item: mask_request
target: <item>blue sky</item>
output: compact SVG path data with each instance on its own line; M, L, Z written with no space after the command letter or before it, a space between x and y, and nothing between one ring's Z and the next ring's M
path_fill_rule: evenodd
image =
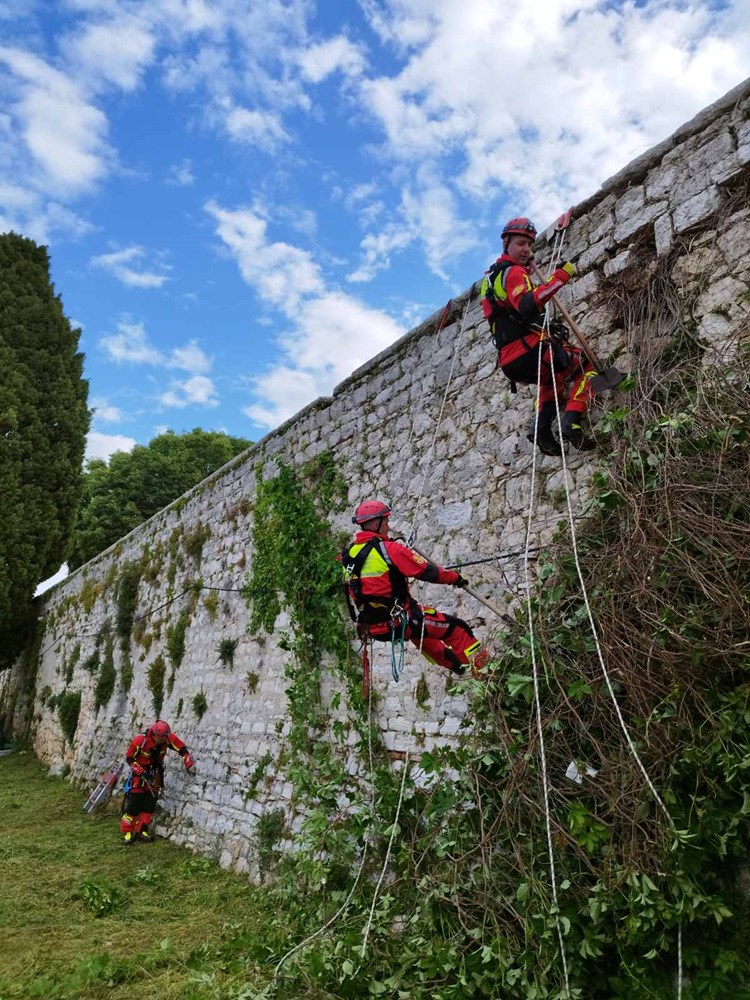
M88 454L100 456L147 441L160 430L219 429L256 440L476 280L498 251L500 223L511 214L530 214L541 229L621 167L749 74L750 2L722 4L519 1L511 9L495 0L61 0L0 0L0 232L13 229L50 245L53 279L68 316L81 327L94 416Z

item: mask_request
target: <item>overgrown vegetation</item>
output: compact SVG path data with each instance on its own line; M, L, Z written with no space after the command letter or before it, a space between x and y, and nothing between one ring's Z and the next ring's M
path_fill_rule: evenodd
M185 636L189 621L189 614L187 610L183 609L178 616L175 622L167 628L167 647L171 662L173 666L173 671L180 667L185 651Z
M195 694L192 700L192 705L193 711L199 721L201 720L208 708L208 703L204 693L202 690Z
M131 635L138 599L138 590L141 578L141 568L137 563L126 563L121 572L118 581L117 588L115 628L123 654L128 654L130 647Z
M239 639L232 639L226 638L221 640L217 648L218 657L221 663L233 670L235 652L239 644Z
M728 371L700 366L703 350L695 335L690 296L673 281L674 258L663 261L642 292L623 291L623 319L640 372L621 408L610 412L599 434L613 430L588 509L577 525L580 561L612 690L603 675L567 531L541 561L542 585L531 602L542 672L540 685L559 911L552 902L529 644L513 635L500 642L488 682L462 682L473 693L472 731L459 746L423 754L418 771L408 773L386 890L374 904L366 962L360 951L376 878L399 798L399 785L378 753L372 774L377 808L372 816L367 790L344 773L337 722L324 737L318 691L319 663L324 657L347 673L342 626L326 599L333 540L316 512L314 486L284 466L259 488L255 512L256 550L248 593L253 599L252 624L270 630L283 606L289 615L290 753L280 764L293 781L303 823L294 854L274 861L280 920L295 924L291 944L320 928L350 893L348 917L287 964L284 989L349 998L365 994L438 1000L471 997L661 1000L676 993L678 927L682 930L685 998L735 997L750 989L750 957L745 946L750 911L736 881L750 854L750 687L746 638L750 631L750 490L747 356ZM618 712L670 816L666 819L631 751ZM299 532L310 559L294 566L288 531ZM349 710L363 735L362 708L349 685ZM563 938L571 992L565 990L559 932ZM367 877L354 884L361 865Z

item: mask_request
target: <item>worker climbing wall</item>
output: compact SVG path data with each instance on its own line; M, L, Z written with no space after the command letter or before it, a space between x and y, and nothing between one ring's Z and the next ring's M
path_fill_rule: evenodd
M14 669L0 678L5 727L20 733L28 725L35 749L45 761L69 764L75 777L92 783L126 747L134 731L159 715L176 724L198 759L198 775L175 774L165 796L160 829L202 851L216 851L223 864L257 873L257 820L281 808L288 815L287 840L301 821L289 808L293 788L281 760L290 732L287 665L294 617L282 600L269 629L245 630L252 612L241 592L247 574L263 557L254 533L264 489L285 467L291 471L289 497L302 490L335 534L350 535L352 507L367 496L385 497L393 507L392 528L416 533L417 545L443 565L478 561L466 574L479 593L512 612L525 595L524 554L545 546L557 528L568 497L576 513L584 508L596 454L568 453L565 466L554 456L538 458L530 497L533 452L526 435L532 389L521 387L515 396L499 372L479 299L469 290L337 386L332 397L317 400L240 457L44 595L40 632ZM673 283L690 292L696 339L707 346L701 364L731 364L750 313L750 214L746 193L750 177L750 83L745 83L613 178L575 210L565 237L565 257L576 262L577 274L560 297L607 363L636 372L649 345L632 343L617 290L641 287L660 262L669 258ZM442 672L408 651L401 679L393 681L389 648L376 646L371 667L378 727L393 758L455 740L466 715L468 693ZM484 640L496 626L490 612L457 590L439 592L440 606L470 621ZM331 724L347 725L346 686L334 673L324 674L322 692ZM545 273L552 254L552 232L538 243L537 262ZM528 540L525 514L533 499L533 535ZM357 746L362 734L343 732L343 743ZM426 586L419 597L426 604L439 597Z

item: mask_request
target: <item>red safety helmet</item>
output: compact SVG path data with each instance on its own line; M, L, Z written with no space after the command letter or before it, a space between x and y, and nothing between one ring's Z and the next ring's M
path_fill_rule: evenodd
M169 736L171 731L168 723L162 720L157 720L150 728L148 731L148 735L153 740L165 741Z
M369 499L358 505L352 518L353 523L360 524L373 520L389 516L392 512L390 506L382 501Z
M510 220L504 226L501 236L503 240L512 235L522 235L531 237L534 241L537 237L537 231L535 226L529 218L525 217L518 217Z

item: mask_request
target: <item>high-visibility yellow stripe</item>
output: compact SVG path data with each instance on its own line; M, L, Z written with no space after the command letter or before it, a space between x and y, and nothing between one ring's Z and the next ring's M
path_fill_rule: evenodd
M389 567L381 555L377 548L373 548L368 555L363 566L360 574L360 578L381 576L388 572ZM366 543L353 545L350 549L350 555L353 557L359 553Z

